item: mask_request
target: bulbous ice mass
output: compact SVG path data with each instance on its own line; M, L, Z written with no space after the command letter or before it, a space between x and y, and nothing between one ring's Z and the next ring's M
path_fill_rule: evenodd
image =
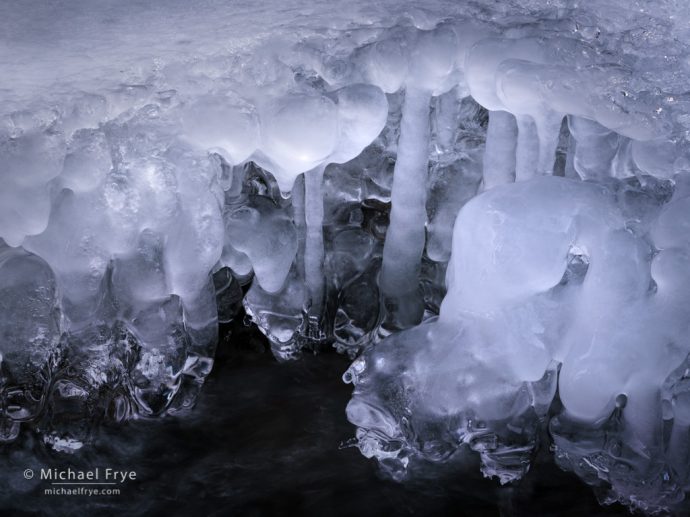
M407 84L412 87L432 91L434 95L438 95L450 89L458 82L458 77L454 73L457 69L457 51L458 43L456 33L449 27L441 26L433 30L427 31L418 31L410 58L410 69Z
M229 245L247 256L252 266L258 282L265 291L272 293L279 291L283 285L294 260L298 245L295 227L287 214L266 198L255 196L249 203L229 210L225 218L225 233Z
M288 96L270 103L261 113L261 150L277 168L274 173L279 183L285 190L289 190L297 175L310 170L324 162L336 148L338 133L337 106L328 97L301 94Z
M337 102L339 135L336 147L328 161L332 163L343 163L355 158L372 142L376 139L385 126L388 115L388 102L382 90L372 85L357 84L337 90Z
M182 124L182 130L189 141L199 147L220 153L230 164L238 164L244 162L257 149L259 142L259 124L255 109L252 105L235 95L214 95L195 100L184 108Z
M447 441L446 448L467 442L473 450L477 436L491 435L501 444L497 450L480 450L485 473L508 481L523 474L509 463L510 454L530 454L521 444L534 443L537 422L555 394L554 365L561 364L556 386L564 409L559 419L594 426L622 407L622 420L629 440L636 440L658 463L670 462L673 454L656 451L662 421L660 388L690 352L687 318L682 308L688 305L687 276L687 197L678 196L662 207L666 198L649 198L645 224L634 230L624 206L623 184L602 185L549 177L494 188L468 202L459 213L453 236L453 250L448 268L448 290L437 320L387 338L352 365L347 375L355 384L355 395L347 410L351 421L361 427L359 447L380 458L428 457L428 452L406 437L405 425L417 431L449 420L462 423L452 438L431 435L423 439ZM533 422L518 435L505 428L517 420ZM412 416L399 412L400 399Z
M401 34L394 34L389 38L378 41L363 49L360 57L364 71L364 76L367 81L380 88L386 93L394 93L402 87L408 74L409 64L409 51L406 45L405 37Z

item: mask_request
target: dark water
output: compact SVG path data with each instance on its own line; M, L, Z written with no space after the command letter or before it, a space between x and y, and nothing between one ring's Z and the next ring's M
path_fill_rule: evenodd
M304 357L301 361L277 364L259 333L237 323L224 331L215 367L191 416L154 421L136 421L120 427L103 427L94 438L95 443L70 456L46 450L32 435L23 437L21 443L0 450L0 512L4 515L233 515L263 516L294 515L340 516L364 515L545 516L553 515L578 516L630 515L622 506L600 507L590 489L549 462L546 455L517 486L499 488L495 482L466 474L452 473L438 479L402 485L379 477L375 462L362 457L357 449L338 447L354 435L354 429L346 420L344 410L352 388L341 381L341 375L348 365L347 359L332 352ZM48 480L24 480L23 470L53 467L63 469L71 466L75 470L97 467L136 471L138 479L121 484L119 496L44 495Z

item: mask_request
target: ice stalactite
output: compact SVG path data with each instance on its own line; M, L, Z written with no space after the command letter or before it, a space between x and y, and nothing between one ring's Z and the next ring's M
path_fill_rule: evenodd
M283 191L292 191L294 225L298 232L301 244L297 256L297 277L291 276L284 270L287 283L304 282L300 288L301 308L295 303L296 285L275 284L270 291L278 297L285 296L286 290L294 293L280 310L288 321L306 317L297 328L293 329L291 338L285 338L289 324L281 331L281 341L277 348L283 351L299 349L301 341L312 343L324 341L324 295L327 288L323 269L324 255L323 232L324 212L322 187L324 172L328 164L340 164L353 159L379 135L387 120L388 106L385 94L374 85L353 84L330 92L313 92L287 95L264 106L261 112L261 139L259 147L253 158L261 166L272 173ZM256 293L263 301L250 297L256 306L270 303L265 295ZM262 308L247 308L258 319ZM252 241L253 236L246 234L242 240ZM262 260L257 254L252 260Z
M503 184L515 181L516 165L517 125L515 118L511 113L500 110L489 111L489 122L487 130L483 168L483 187L485 190Z
M564 114L554 113L550 111L539 115L535 121L537 129L537 134L539 142L539 159L537 165L537 174L549 175L554 173L554 168L556 156L556 151L558 146L561 126L564 118Z
M534 119L527 113L521 110L515 110L515 104L506 105L506 97L501 89L499 73L505 61L523 63L523 60L543 59L544 50L535 39L507 40L494 37L485 39L468 49L465 61L465 75L470 93L477 102L490 111L484 170L484 190L501 184L531 177L535 171L535 165L539 160L539 137ZM507 94L507 100L513 100L513 95Z
M423 301L419 295L419 275L426 238L426 209L431 99L452 89L459 79L457 60L458 37L454 30L446 26L440 26L433 30L413 32L410 36L409 72L405 82L405 90L391 197L391 206L390 222L384 246L380 280L384 301L393 311L389 314L393 327L407 327L421 321L424 311Z
M511 59L504 62L497 68L497 96L510 112L516 115L518 126L518 140L516 152L516 180L526 180L536 175L549 175L553 173L556 152L564 113L556 111L543 100L542 90L548 88L538 73L542 66L520 60Z
M439 96L432 100L433 112L432 124L433 142L433 149L430 151L432 155L440 156L453 151L458 129L458 118L460 114L460 106L463 98L466 97L459 87L454 87L453 89Z
M287 96L269 105L261 119L262 125L261 151L270 159L266 167L272 171L282 189L287 190L292 189L298 175L304 175L304 195L305 249L303 257L306 287L304 305L310 317L318 322L321 317L324 282L322 269L323 253L322 223L323 219L323 201L321 193L321 184L326 161L336 148L338 132L337 107L333 101L324 96L316 94Z
M516 171L515 178L517 182L527 180L538 174L545 175L553 174L554 165L560 127L563 116L547 113L542 116L533 117L529 115L522 115L517 117L518 132L516 150Z
M524 181L532 178L535 174L535 165L539 160L539 141L536 124L531 116L517 116L517 123L518 130L517 135L516 156L515 160L516 166L515 181Z
M337 143L333 151L323 162L304 174L304 212L306 236L304 259L304 266L307 288L310 298L308 313L319 319L323 312L323 299L326 286L323 271L324 252L323 233L324 210L322 188L324 171L327 165L344 163L358 156L378 135L385 125L388 109L387 101L382 91L375 86L360 84L355 84L336 91L338 130Z
M547 40L531 36L520 39L492 37L482 40L468 50L465 65L465 74L470 92L477 102L492 112L505 111L516 116L518 129L515 156L515 180L527 180L536 174L545 175L553 174L555 157L562 121L566 114L572 119L583 120L579 133L597 132L596 128L601 128L600 142L596 143L589 137L581 135L582 149L573 152L581 155L595 155L605 162L606 146L617 143L618 134L637 140L648 141L654 138L653 123L643 110L631 111L612 105L611 99L618 94L611 86L617 81L624 82L630 79L625 71L616 68L609 75L600 67L593 64L592 48L585 43L566 38ZM489 174L496 174L492 140L499 125L492 122L489 127L487 149L488 164L485 170ZM633 147L643 149L642 155L657 155L649 150L655 147L637 141ZM567 167L571 174L575 166L575 157L572 152ZM573 140L577 143L578 128L573 127ZM496 184L495 177L485 180L486 185ZM505 157L502 162L510 165L509 157ZM652 165L656 175L659 168ZM582 164L584 168L597 166ZM651 165L655 160L645 160ZM502 178L508 177L504 170Z
M420 322L424 308L417 303L411 306L403 305L407 302L419 302L418 287L416 281L419 277L421 259L425 244L426 200L426 184L428 172L429 116L431 92L411 88L407 88L403 105L397 158L395 164L391 203L390 225L386 237L383 254L383 263L380 281L384 295L395 302L395 317L403 326Z
M309 293L308 312L318 318L321 314L323 309L323 300L325 284L323 273L324 248L323 235L323 220L324 214L322 188L324 166L320 165L304 174L305 207L304 211L306 231L306 236L304 258L304 266L306 286Z

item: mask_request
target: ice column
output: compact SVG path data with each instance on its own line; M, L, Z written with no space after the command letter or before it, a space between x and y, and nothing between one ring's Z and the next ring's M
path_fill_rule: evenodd
M317 315L321 314L324 290L323 264L324 254L323 231L322 227L324 214L322 187L324 165L320 165L305 173L304 178L305 200L304 206L306 230L306 236L304 260L305 277L310 300L310 313Z
M420 31L412 35L414 45L410 54L410 72L406 82L405 98L403 104L397 155L391 197L392 206L389 226L384 246L380 284L386 302L392 303L395 313L395 326L408 326L421 321L424 309L422 301L417 294L421 259L425 245L426 195L430 132L430 106L432 96L440 95L453 88L460 77L456 75L458 38L455 32L448 27L440 26L431 31Z
M417 280L419 276L421 259L425 243L426 199L426 185L428 162L430 92L409 88L405 91L405 97L402 112L400 135L392 189L390 223L383 251L383 265L381 273L381 286L385 295L395 300L401 300L417 289ZM408 313L399 313L398 320L411 323L420 319L421 315L414 312L418 308L410 307Z
M489 121L486 138L485 151L483 163L483 186L485 190L501 184L513 182L515 178L516 162L517 125L513 115L504 110L489 111Z
M518 130L517 135L516 158L516 170L515 177L516 181L524 181L532 178L535 171L535 165L539 159L539 143L536 124L532 118L528 116L521 116L517 118L517 126Z

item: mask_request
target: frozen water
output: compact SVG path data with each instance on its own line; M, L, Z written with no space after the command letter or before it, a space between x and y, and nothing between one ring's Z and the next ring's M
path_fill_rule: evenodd
M650 512L676 507L690 489L690 406L688 401L690 210L689 6L677 0L590 3L522 0L357 3L293 0L285 4L207 0L146 5L140 2L31 2L22 7L0 4L0 77L9 78L0 88L0 441L12 443L27 426L40 430L44 443L66 454L86 446L94 422L180 413L191 407L213 363L219 325L242 313L267 336L278 359L293 359L302 351L331 346L355 359L345 376L356 388L346 414L356 426L359 449L399 480L437 463L467 465L477 455L483 473L505 483L520 479L544 441L550 441L557 463L597 487L603 502L619 501Z
M493 444L481 450L484 473L508 482L524 473L537 439L537 422L544 417L557 388L563 409L551 429L555 436L560 461L578 471L577 461L593 461L599 449L581 450L572 428L599 430L602 422L615 417L624 449L599 467L598 476L614 485L611 498L631 502L639 495L629 483L662 483L668 487L635 503L648 510L682 499L684 471L671 470L677 453L663 437L664 418L660 388L684 362L689 350L686 317L670 315L687 303L674 297L686 292L684 250L689 242L683 234L685 197L669 195L656 180L648 179L648 188L609 181L607 186L561 178L544 178L497 187L474 198L462 208L456 222L448 274L448 290L437 320L389 337L356 361L346 376L357 385L347 416L361 428L360 445L364 452L386 460L397 477L417 458L444 461L465 443L473 450L478 435ZM636 465L625 482L616 465L629 461ZM431 426L443 426L450 434L421 435ZM440 445L448 454L438 459L426 447ZM638 198L630 221L630 195ZM517 455L522 457L519 470L514 463Z

